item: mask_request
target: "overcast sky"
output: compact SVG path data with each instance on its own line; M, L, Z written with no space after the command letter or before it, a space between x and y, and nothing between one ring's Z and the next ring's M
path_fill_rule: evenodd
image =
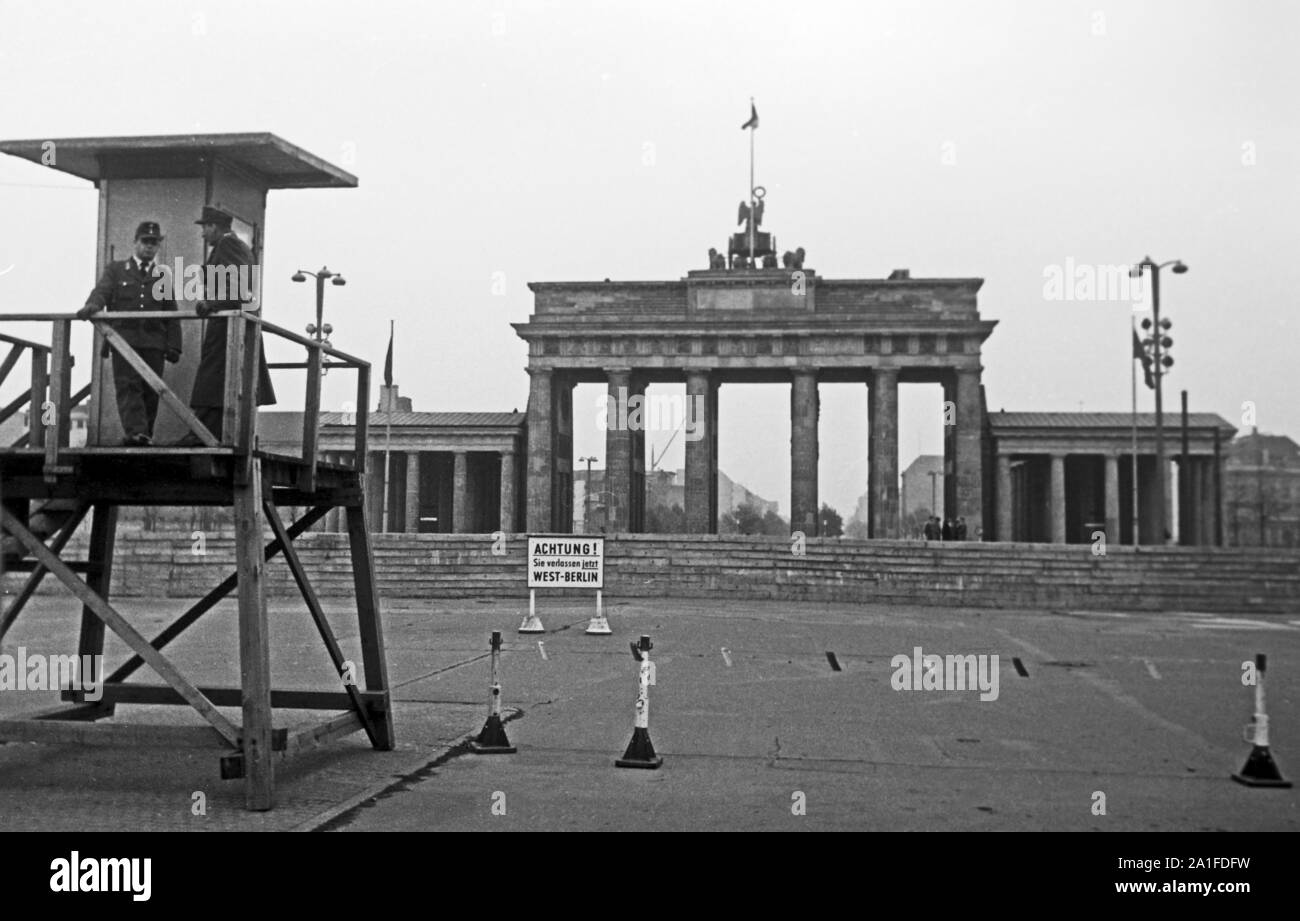
M1214 411L1240 426L1243 401L1255 402L1260 429L1300 436L1295 377L1296 214L1300 214L1299 4L1284 2L1197 2L649 3L121 2L47 3L0 1L0 139L269 131L359 175L359 189L272 192L266 224L266 316L295 329L314 318L311 289L288 282L294 268L328 265L345 273L350 285L328 290L327 313L337 346L382 363L389 318L397 321L396 379L419 410L507 410L526 407L525 348L509 325L530 315L529 280L669 280L706 265L707 248L724 246L748 180L748 98L757 98L757 180L769 190L764 226L826 278L875 278L905 266L916 276L981 276L980 312L999 323L983 351L989 409L1126 411L1129 407L1129 303L1046 300L1045 273L1055 267L1183 258L1191 273L1166 279L1161 298L1176 343L1167 406L1187 387L1193 410ZM0 311L76 309L94 282L96 194L89 183L10 157L0 157ZM723 387L721 466L762 495L789 507L788 387ZM823 393L821 495L847 515L865 483L866 388L834 385ZM902 463L941 448L938 388L903 388ZM605 454L589 410L595 389L579 389L577 455ZM301 386L280 374L281 409L301 408ZM348 396L345 375L329 376L325 403L337 409ZM680 465L680 438L664 463Z

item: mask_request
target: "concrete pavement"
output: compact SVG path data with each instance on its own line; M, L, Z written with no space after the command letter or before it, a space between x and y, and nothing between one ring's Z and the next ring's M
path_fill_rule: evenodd
M590 606L542 600L543 637L516 635L524 600L386 601L385 630L397 706L398 751L376 754L359 734L293 761L279 774L279 808L269 814L243 812L241 783L218 780L214 752L0 745L0 826L9 829L274 829L389 830L632 829L1067 829L1127 830L1300 829L1297 790L1250 790L1228 780L1250 750L1240 733L1251 712L1252 689L1241 685L1241 663L1267 651L1274 754L1291 780L1300 768L1300 621L1281 617L975 610L664 599L611 600L607 606L614 636L584 636ZM999 656L997 699L981 700L979 690L894 690L892 659L919 646L928 654ZM331 670L304 609L273 604L273 672L277 686L330 687ZM234 606L227 604L174 646L177 662L196 683L235 683ZM666 762L659 771L619 770L612 765L631 737L637 668L627 644L643 632L653 636L657 683L651 690L650 735ZM480 727L486 714L488 633L505 633L504 695L515 756L477 756L457 745ZM18 644L56 654L71 649L76 611L66 597L37 598L0 650L12 654ZM122 604L131 621L150 635L184 606L182 602ZM186 708L118 707L121 721L198 720ZM46 705L57 695L0 691L0 715ZM356 655L356 631L330 606L346 655ZM204 793L207 815L193 815L193 793ZM109 667L123 657L121 645L110 645Z

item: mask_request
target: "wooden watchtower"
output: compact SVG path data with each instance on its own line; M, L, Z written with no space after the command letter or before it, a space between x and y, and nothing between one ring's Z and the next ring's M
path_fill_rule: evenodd
M0 409L0 423L29 407L27 431L14 443L0 445L0 525L5 569L29 574L0 619L0 639L9 631L45 576L52 573L81 604L78 656L102 656L107 627L135 653L104 678L102 698L92 703L81 690L64 690L64 706L0 722L0 741L219 747L222 779L244 777L248 809L273 808L275 763L295 752L362 730L379 751L394 745L392 713L371 546L364 507L370 363L265 321L260 312L260 290L252 310L214 314L228 319L223 436L217 440L187 406L204 321L179 297L179 313L102 312L94 316L94 347L76 367L91 367L91 382L73 393L72 331L77 303L46 313L0 313L0 341L10 348L0 362L0 385L27 358L31 385ZM110 258L124 259L138 221L160 220L169 239L158 261L202 264L204 254L192 221L207 204L236 215L235 230L249 242L260 266L266 193L270 188L355 187L353 176L268 134L0 142L0 150L92 180L100 192L98 272ZM109 601L118 506L230 506L235 524L236 570L149 640ZM263 572L268 561L283 555L340 679L335 688L307 691L272 689ZM346 511L363 668L345 660L292 541L338 506ZM306 350L301 361L271 362L270 369L306 371L306 401L301 454L276 454L259 449L256 405L259 353L264 336L284 339ZM231 592L238 592L240 687L199 687L162 654L165 647ZM353 466L317 461L321 375L325 367L356 371L356 452ZM154 447L123 447L105 350L113 350L130 362L161 399ZM157 376L113 327L119 322L171 318L184 329L184 360ZM110 721L118 704L178 704L192 706L208 725L125 725ZM276 725L275 709L341 711L321 724L291 730ZM92 399L86 446L69 447L70 414L89 395ZM89 514L92 523L86 559L65 559L70 538ZM162 684L131 683L128 678L146 663L162 678ZM50 337L13 335L18 321L44 324ZM308 509L286 526L278 509L287 507ZM170 447L186 432L198 437L200 447ZM218 708L242 708L239 725Z

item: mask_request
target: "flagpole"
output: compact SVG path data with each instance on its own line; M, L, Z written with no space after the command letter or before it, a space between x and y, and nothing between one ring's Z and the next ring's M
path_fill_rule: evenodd
M749 234L749 266L754 269L755 230L756 220L754 191L755 185L754 156L754 140L757 125L751 125L751 152L750 187L749 201L750 205ZM751 111L755 111L753 97L751 97Z
M391 420L393 405L391 383L386 388L386 434L384 468L384 476L381 532L388 532L389 512L390 457L391 441ZM394 321L390 320L390 344L393 340L393 325Z
M1136 367L1139 360L1137 356L1131 356L1131 381L1132 407L1131 411L1132 423L1132 527L1133 531L1132 540L1134 546L1139 545L1139 518L1140 512L1138 482L1138 431ZM1137 340L1136 325L1135 321L1131 316L1131 326L1132 340Z

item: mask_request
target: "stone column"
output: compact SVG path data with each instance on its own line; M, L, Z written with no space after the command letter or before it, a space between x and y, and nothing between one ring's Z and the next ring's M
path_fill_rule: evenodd
M470 529L470 508L468 492L468 459L466 451L455 451L454 457L453 533L467 533Z
M1049 524L1049 531L1052 543L1061 544L1066 543L1065 486L1065 454L1053 453L1050 457Z
M515 524L516 490L515 485L515 453L513 449L500 452L500 472L499 525L500 530L506 534L514 534Z
M698 437L685 443L685 505L686 527L690 534L711 534L717 531L716 499L717 491L717 460L714 450L717 439L710 434L716 430L716 387L709 372L704 370L689 370L686 375L687 412L694 414Z
M527 409L527 440L528 450L526 484L526 526L528 531L546 533L553 531L552 499L554 466L553 453L554 430L552 384L552 370L529 368L530 391ZM458 454L457 464L462 463Z
M870 405L868 447L868 500L870 536L874 538L897 538L899 529L898 422L898 372L893 369L875 369L870 388Z
M931 513L943 519L957 516L957 507L956 446L957 418L956 413L957 387L955 377L946 374L942 384L944 405L943 410L943 462L939 502L940 508L933 509Z
M627 533L630 529L630 516L632 504L632 461L634 442L634 434L629 425L629 415L634 409L628 405L631 395L631 370L626 368L606 370L608 386L606 425L605 468L605 480L607 531L611 533ZM640 407L638 424L644 425L644 407Z
M1011 460L1009 456L999 453L997 459L997 540L1008 542L1013 540L1013 489L1011 471Z
M420 479L420 453L416 451L407 451L406 456L405 527L405 533L419 533Z
M1104 459L1105 470L1104 475L1104 501L1106 540L1107 544L1120 544L1120 506L1119 483L1119 459L1117 455L1106 455Z
M1196 457L1192 460L1194 477L1193 481L1195 489L1194 502L1194 512L1196 524L1194 543L1199 546L1207 546L1213 544L1212 525L1212 504L1209 498L1209 467L1204 458Z
M816 536L819 532L818 477L819 444L818 437L819 401L817 371L800 369L793 372L791 395L791 510L790 526L792 531L802 531L807 536Z
M982 437L982 419L979 369L957 371L956 430L955 437L956 507L952 514L966 518L969 538L973 540L976 529L982 526L983 518Z

